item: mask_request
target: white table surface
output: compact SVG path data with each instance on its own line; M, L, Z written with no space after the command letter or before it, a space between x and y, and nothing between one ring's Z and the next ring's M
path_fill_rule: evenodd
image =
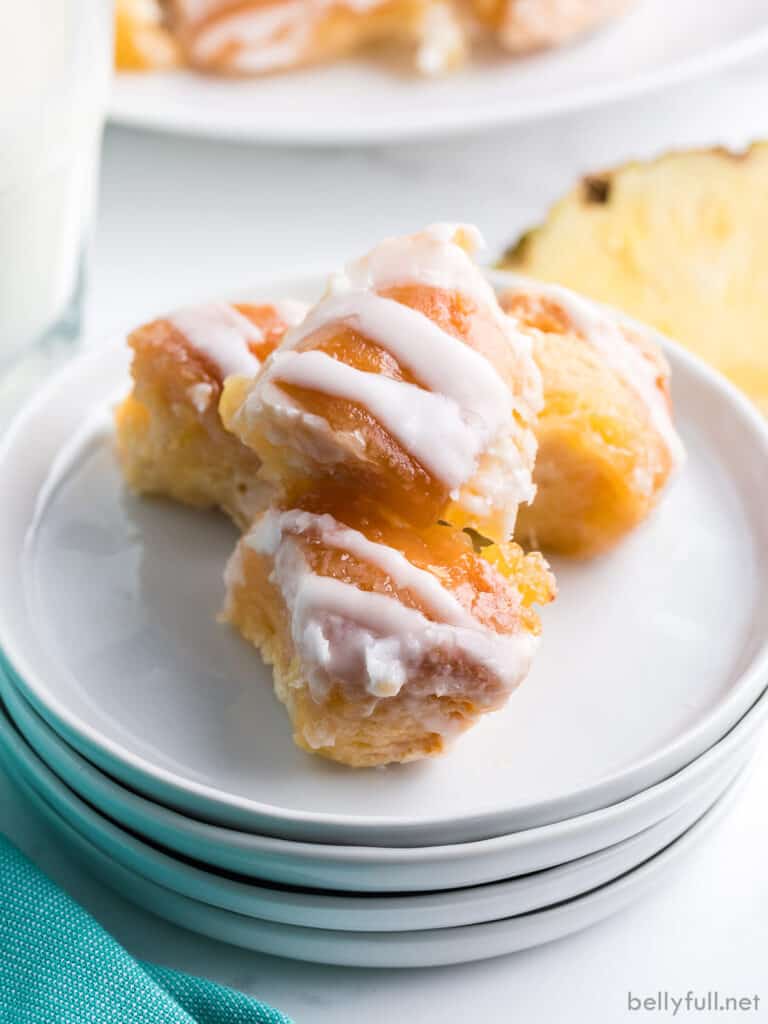
M413 229L438 218L478 222L494 256L580 173L673 147L717 143L741 145L750 138L768 137L768 67L754 64L723 76L603 110L466 140L353 150L291 150L222 144L109 129L105 144L102 191L88 309L89 336L102 337L182 301L230 292L259 277L337 262L388 234ZM768 745L766 741L738 805L674 882L622 915L575 937L502 959L460 967L409 971L346 970L294 963L241 951L192 935L142 913L91 880L58 852L53 835L32 819L6 779L0 777L0 827L83 904L135 955L213 978L269 1000L300 1022L318 1024L476 1021L608 1024L662 1014L627 1011L627 994L718 990L724 995L763 996L759 1012L690 1014L695 1020L768 1019Z

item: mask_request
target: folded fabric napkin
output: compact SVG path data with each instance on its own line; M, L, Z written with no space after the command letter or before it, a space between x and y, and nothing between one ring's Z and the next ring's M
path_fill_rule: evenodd
M245 995L205 980L135 960L85 911L33 865L6 839L0 835L0 1024L291 1024L290 1020L280 1012Z

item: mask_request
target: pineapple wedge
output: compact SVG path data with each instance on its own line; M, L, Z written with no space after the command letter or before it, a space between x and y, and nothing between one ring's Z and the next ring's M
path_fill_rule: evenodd
M523 235L506 253L498 266L566 286L621 309L674 338L728 376L768 415L768 141L739 154L719 149L673 153L647 163L634 163L583 179L552 208L543 224Z

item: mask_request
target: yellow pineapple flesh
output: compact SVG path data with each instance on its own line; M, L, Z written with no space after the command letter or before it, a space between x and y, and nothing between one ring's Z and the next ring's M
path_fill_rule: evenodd
M768 148L767 141L738 154L719 149L673 153L647 163L633 163L583 179L552 208L543 224L522 236L504 255L500 267L566 286L618 308L668 334L725 374L768 414Z

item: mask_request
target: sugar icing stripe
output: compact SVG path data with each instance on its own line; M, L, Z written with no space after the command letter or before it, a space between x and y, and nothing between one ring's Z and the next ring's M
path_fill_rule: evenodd
M227 66L246 74L261 72L298 63L312 44L312 21L306 17L305 5L298 0L268 4L259 5L253 9L221 14L204 22L194 33L192 48L194 58L204 63L215 62L223 56Z
M400 364L408 369L424 387L453 399L464 410L471 411L492 432L506 420L511 407L510 390L493 365L483 356L463 341L446 332L421 312L370 291L356 291L326 298L309 314L299 328L292 330L283 347L295 348L308 337L329 324L342 323L357 331L395 357Z
M361 532L341 524L329 514L316 514L301 510L278 511L270 510L255 525L245 539L246 545L262 553L274 553L277 538L287 534L316 536L324 546L344 551L384 572L399 589L411 591L436 615L452 625L471 626L476 620L440 582L433 574L414 565L402 553L387 545L372 541Z
M478 457L488 439L487 426L478 420L472 422L453 399L383 375L359 370L320 351L311 350L306 352L280 351L273 354L270 364L268 379L260 382L263 386L274 380L278 386L288 384L362 404L381 425L427 470L451 488L460 487L473 472Z
M198 24L192 26L192 49L194 58L205 63L220 60L229 68L248 74L294 65L304 59L313 47L318 26L336 4L358 13L364 13L379 6L384 0L274 0L270 3L253 3L249 6L240 4L235 10L211 10L211 5L194 12L188 2L186 16Z
M193 347L211 359L218 368L223 378L236 374L252 377L259 371L260 363L250 350L249 343L257 343L263 340L263 334L258 327L231 305L224 303L209 303L202 305L180 309L167 317L168 321L181 332Z
M287 415L294 404L280 389L281 382L364 404L384 428L429 471L454 491L464 485L476 469L478 459L506 427L514 427L512 413L517 402L525 420L532 414L539 398L535 371L523 381L523 396L517 399L492 362L461 339L449 334L422 312L376 293L392 285L417 283L469 295L491 313L521 364L533 367L529 340L500 309L493 289L456 239L474 247L481 241L474 228L447 224L435 225L417 235L387 240L332 280L331 293L311 311L304 322L286 335L280 350L272 356L246 406L257 413L261 405ZM293 351L323 328L336 324L349 326L394 356L423 387L358 370L314 350L300 353ZM525 488L513 503L528 495Z
M307 672L311 691L318 701L324 699L329 685L341 681L353 687L361 686L374 697L394 697L408 683L423 680L425 659L439 651L446 654L451 664L462 667L458 674L475 672L466 663L487 668L504 694L515 688L527 674L538 640L525 630L501 634L471 618L468 624L428 620L420 611L404 606L396 596L361 590L351 583L314 573L308 565L296 535L285 535L291 520L269 515L250 532L243 543L275 559L271 579L280 589L291 614L292 638ZM494 703L493 686L488 694L489 703ZM444 678L441 685L451 686L451 679ZM301 520L293 523L301 534Z
M370 289L379 291L405 284L419 284L448 291L457 291L474 299L479 305L496 307L494 290L479 268L468 256L467 250L455 240L460 238L471 252L485 245L479 232L474 226L444 223L431 225L416 235L386 239L365 256L348 264L343 272L332 277L331 287L335 291Z

